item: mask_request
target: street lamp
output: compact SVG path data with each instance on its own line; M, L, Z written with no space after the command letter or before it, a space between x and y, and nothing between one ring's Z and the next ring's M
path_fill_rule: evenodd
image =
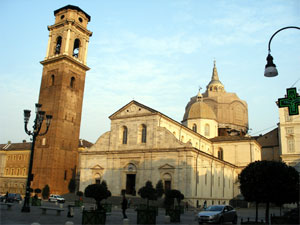
M274 33L271 37L269 41L268 48L268 55L266 59L267 61L267 65L266 63L264 75L266 77L274 77L278 75L278 70L277 72L276 66L273 62L273 58L270 53L271 51L270 47L271 43L272 40L275 35L279 32L283 30L292 28L300 30L300 27L293 26L289 26L280 29Z
M48 131L51 122L52 116L53 115L46 115L46 129L44 133L39 134L43 123L45 115L45 111L41 111L42 104L35 104L36 109L35 113L36 113L35 121L34 119L33 131L28 131L27 127L29 120L31 112L30 110L24 110L24 117L25 131L28 135L32 136L32 142L30 158L26 188L26 193L25 197L24 204L21 211L24 212L30 212L30 206L29 202L30 198L30 188L31 182L33 179L32 169L34 152L34 148L36 137L39 135L41 136L46 134Z

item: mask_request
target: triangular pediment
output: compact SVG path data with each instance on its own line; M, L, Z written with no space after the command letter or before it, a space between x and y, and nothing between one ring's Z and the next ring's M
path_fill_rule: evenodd
M103 170L104 168L99 165L95 165L92 169L93 170Z
M154 114L159 112L155 110L140 103L133 100L134 101L132 101L114 113L109 117L111 120L114 119L130 117L141 116L149 115Z
M175 169L175 167L167 163L162 166L158 168L161 170L168 169Z

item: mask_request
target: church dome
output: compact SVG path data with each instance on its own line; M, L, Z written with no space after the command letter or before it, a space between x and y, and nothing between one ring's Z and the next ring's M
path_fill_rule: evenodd
M187 109L184 116L183 121L185 121L189 119L209 119L216 120L217 118L214 112L210 106L202 101L196 101Z

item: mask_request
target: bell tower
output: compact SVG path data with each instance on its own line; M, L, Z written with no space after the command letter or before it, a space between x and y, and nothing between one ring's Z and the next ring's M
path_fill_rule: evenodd
M41 136L37 138L34 156L33 167L33 180L32 187L42 189L46 184L49 185L51 193L63 194L68 192L68 185L70 181L75 175L78 162L78 148L82 109L86 71L90 70L86 63L89 38L93 33L87 30L87 25L90 20L90 16L78 7L71 5L66 6L54 11L55 21L54 25L48 26L49 34L48 46L45 59L41 62L43 69L39 98L39 103L42 104L42 109L48 113L53 115L53 119L48 132L45 136Z

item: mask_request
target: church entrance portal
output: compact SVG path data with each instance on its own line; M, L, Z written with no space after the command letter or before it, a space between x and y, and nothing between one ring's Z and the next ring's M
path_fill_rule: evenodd
M136 179L136 174L127 174L126 181L126 194L128 194L135 195L136 193L135 187Z
M171 190L171 181L170 180L166 180L165 183L165 191L170 190Z

